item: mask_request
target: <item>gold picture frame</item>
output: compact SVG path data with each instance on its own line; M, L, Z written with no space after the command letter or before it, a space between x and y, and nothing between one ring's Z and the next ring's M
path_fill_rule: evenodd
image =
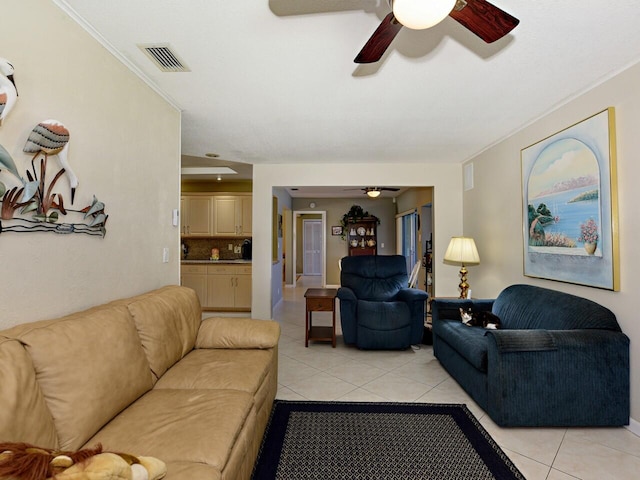
M619 279L619 257L615 114L614 108L610 107L521 150L522 203L523 223L523 268L525 276L565 282L616 291L620 290Z

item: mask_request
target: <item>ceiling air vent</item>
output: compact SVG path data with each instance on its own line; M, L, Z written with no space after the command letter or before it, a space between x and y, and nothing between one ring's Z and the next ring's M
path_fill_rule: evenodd
M168 44L147 44L138 46L158 67L162 72L188 72L190 70L182 60L173 52Z

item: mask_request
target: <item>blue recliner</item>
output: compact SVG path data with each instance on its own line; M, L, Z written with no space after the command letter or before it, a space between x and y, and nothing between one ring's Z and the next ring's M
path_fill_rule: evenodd
M341 286L338 291L343 339L346 344L354 344L361 349L404 349L421 342L424 330L425 305L428 296L425 291L409 288L405 257L398 255L390 256L360 256L344 257L341 261Z

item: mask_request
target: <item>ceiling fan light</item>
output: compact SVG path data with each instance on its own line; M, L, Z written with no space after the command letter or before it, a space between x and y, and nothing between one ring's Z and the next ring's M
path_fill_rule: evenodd
M453 9L457 0L393 0L393 13L396 19L405 27L418 30L430 28L439 23L446 18Z
M376 198L376 197L380 196L381 192L380 190L372 189L366 191L367 195L372 198Z

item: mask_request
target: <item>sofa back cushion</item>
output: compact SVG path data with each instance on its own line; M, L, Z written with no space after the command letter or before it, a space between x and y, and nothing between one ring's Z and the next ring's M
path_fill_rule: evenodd
M127 308L123 305L110 305L95 308L67 316L54 321L23 325L18 339L23 343L32 360L38 383L53 417L61 450L77 450L105 424L152 387L150 370L136 330Z
M341 286L350 288L359 300L378 301L389 301L397 294L400 289L409 287L405 257L400 255L377 256L355 256L343 258L341 262Z
M29 356L20 342L16 340L0 337L0 442L22 442L29 443L52 449L58 448L57 436L52 415L48 409L42 393L37 382L34 367Z
M530 285L512 285L503 290L494 302L492 310L501 320L502 328L515 329L541 329L558 330L581 329L603 329L617 331L621 330L614 314L608 309L588 299L558 291Z
M168 369L194 348L196 338L201 321L201 309L198 298L195 292L189 288L177 286L168 286L131 299L127 302L127 306L133 319L155 380L159 379Z

